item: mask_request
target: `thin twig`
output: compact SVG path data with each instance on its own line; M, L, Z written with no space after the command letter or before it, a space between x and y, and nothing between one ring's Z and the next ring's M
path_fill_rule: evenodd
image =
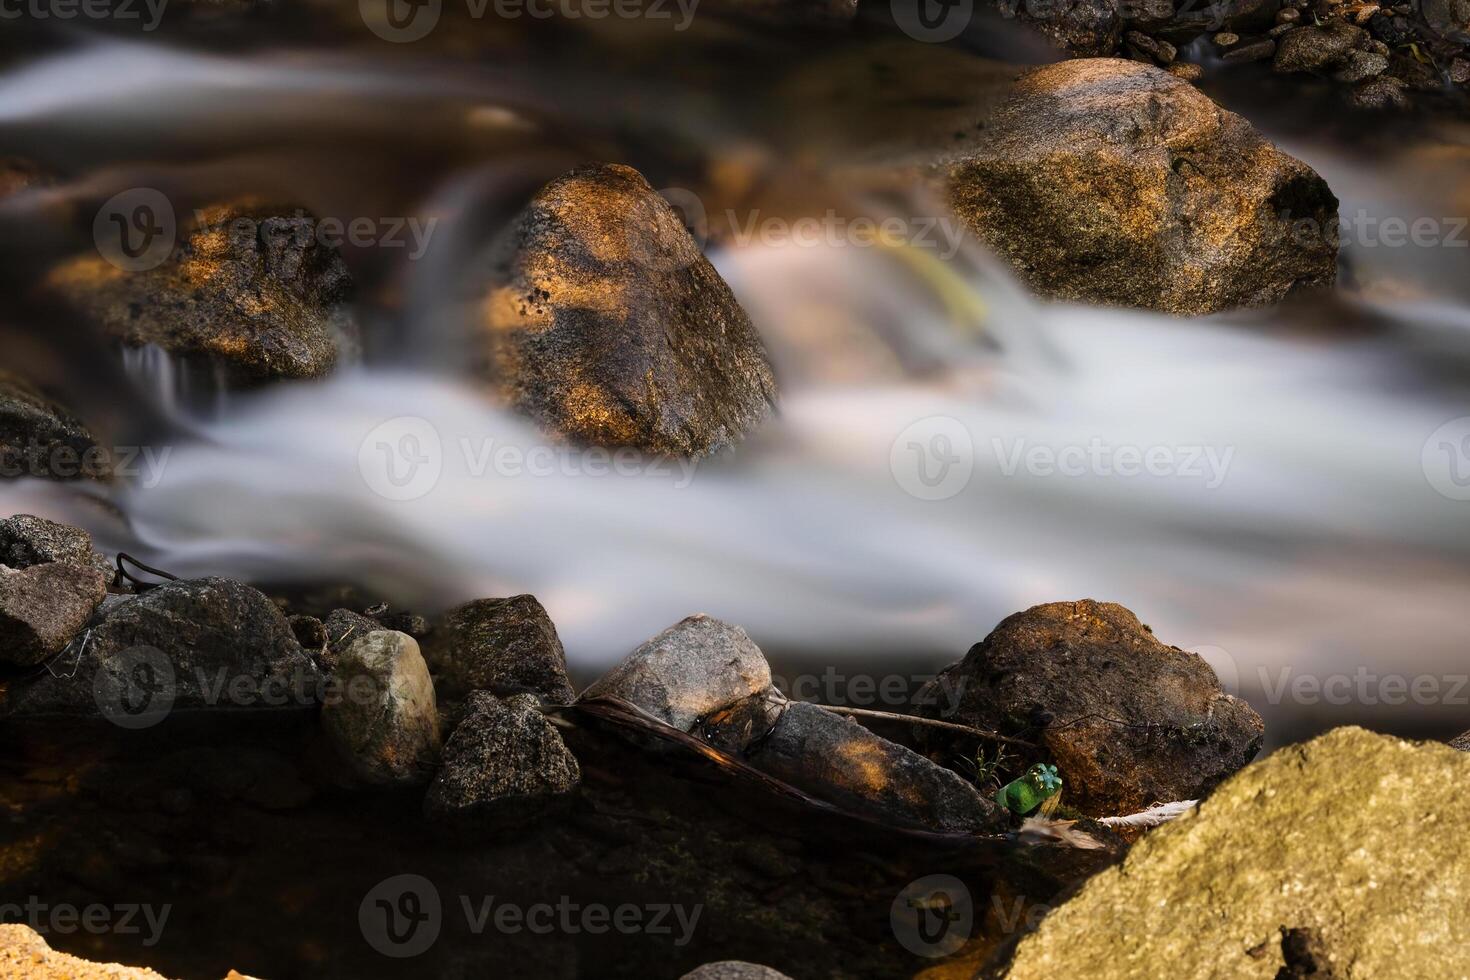
M967 725L939 720L869 709L817 704L816 706L837 714L875 718L960 732L992 741L1032 748L1039 748L1034 743Z
M178 581L179 577L175 575L147 565L127 554L119 552L116 560L117 574L114 580L115 585L124 577L135 584L145 586L154 586L158 584L146 582L126 570L123 565L125 561L150 574L155 575L170 581Z

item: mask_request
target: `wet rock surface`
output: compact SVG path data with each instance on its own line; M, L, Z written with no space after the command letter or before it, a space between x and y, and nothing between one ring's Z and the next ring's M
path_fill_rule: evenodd
M993 801L981 795L970 782L913 751L878 736L856 723L810 703L789 703L769 735L748 755L751 765L821 799L894 825L949 832L994 832L1007 826L1006 816Z
M1445 832L1470 820L1470 758L1443 745L1412 743L1347 727L1275 753L1226 781L1196 812L1145 836L1119 867L1098 874L1019 943L1013 962L995 972L1012 980L1066 976L1120 978L1140 975L1278 977L1345 975L1310 971L1321 967L1389 980L1439 975L1470 959L1470 868L1457 834Z
M50 562L58 562L98 571L110 581L115 570L111 562L95 548L92 538L85 530L27 514L19 514L0 521L0 564L19 569Z
M84 424L28 381L13 372L0 368L0 479L23 477L54 479L100 478L106 475L105 461L100 459L94 437Z
M1157 68L1117 59L1084 59L1047 66L1023 74L987 130L987 140L946 167L949 199L961 219L1036 292L1055 299L1136 307L1188 315L1273 303L1297 290L1330 286L1336 278L1337 200L1315 171L1267 143L1245 120L1224 110L1186 82Z
M775 380L762 342L732 292L703 255L675 212L633 168L615 165L581 167L551 182L534 197L498 249L481 315L493 376L508 400L538 423L581 444L631 447L658 453L700 456L732 445L767 416L776 400Z
M446 613L425 652L437 683L446 696L461 698L475 691L488 691L503 697L519 693L531 693L553 704L569 704L576 696L566 672L565 653L552 621L543 606L531 594L503 598L482 599L463 604Z
M34 665L61 651L86 624L106 593L106 580L98 570L59 563L32 565L22 570L0 565L0 661L23 667Z
M684 619L643 644L581 694L584 699L611 696L627 701L667 724L684 731L690 731L698 719L742 699L758 694L771 686L770 668L762 652L741 628L702 614Z
M503 700L483 690L470 695L464 716L444 748L444 763L424 800L425 817L443 830L464 837L492 835L543 819L561 807L581 780L581 769L554 726L541 714L536 696L519 693Z
M123 725L151 726L172 713L211 709L258 712L314 710L321 694L322 677L296 640L284 616L269 599L251 587L227 579L207 578L170 583L113 605L64 669L8 682L0 702L0 717L106 717Z
M323 729L358 779L378 785L410 785L429 781L439 760L440 747L439 723L435 691L417 642L405 633L380 629L355 640L340 656L332 674L332 690L322 709Z
M208 207L185 233L169 258L154 268L128 272L96 254L76 257L53 270L43 286L100 324L107 333L129 346L155 345L172 354L218 366L233 380L241 383L318 377L331 371L344 354L356 350L356 330L345 310L351 282L345 265L335 250L317 241L314 220L299 209L248 201Z
M1261 747L1264 729L1261 719L1246 703L1223 692L1211 667L1199 656L1162 643L1121 605L1086 600L1045 604L1006 618L991 634L932 682L958 694L958 708L943 719L1034 741L1041 750L1020 753L1019 768L1041 760L1056 764L1064 781L1063 803L1087 815L1100 816L1134 813L1154 803L1198 798L1251 760ZM948 764L974 754L965 738L924 728L915 735L936 759ZM934 718L943 699L921 696L921 713Z

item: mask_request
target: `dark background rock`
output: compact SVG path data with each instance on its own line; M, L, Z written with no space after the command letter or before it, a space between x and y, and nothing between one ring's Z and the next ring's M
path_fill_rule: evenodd
M1055 762L1064 781L1063 804L1093 816L1128 814L1155 803L1198 798L1251 760L1263 744L1263 721L1246 703L1223 692L1211 667L1199 656L1161 643L1128 609L1116 604L1084 600L1040 605L1007 618L958 663L946 669L935 682L959 693L958 709L945 719L1037 742L1041 752L1018 751L1010 764L1017 774L1035 761ZM942 763L973 755L974 739L919 727L915 737ZM919 713L934 718L938 710L926 704Z
M453 835L489 836L541 820L563 806L581 779L580 767L555 728L543 717L536 696L522 693L502 700L482 690L469 696L464 716L444 748L444 763L424 800L425 817Z
M140 684L149 710L313 710L318 703L322 679L311 659L302 651L282 613L263 594L239 582L217 578L172 582L116 605L94 630L73 671L54 675L49 672L9 682L0 705L0 716L21 717L60 715L71 717L105 717L97 688L102 673L110 692L135 690ZM161 678L151 669L161 657L172 678ZM121 706L109 701L110 710L131 710L132 705ZM147 666L150 677L137 676Z
M22 570L0 566L0 660L20 666L32 666L61 651L86 624L106 593L106 578L95 569L53 562L31 566Z
M154 269L125 273L94 253L71 259L51 272L44 287L100 324L110 335L133 347L152 343L173 354L221 365L239 382L318 377L331 371L345 350L356 349L356 331L343 305L350 294L350 277L337 251L316 240L314 219L294 208L249 201L205 208L202 221L189 228L170 258Z
M0 367L0 478L31 477L49 479L72 479L88 476L98 478L106 475L106 464L89 468L84 465L90 452L94 456L98 452L95 440L84 424L26 380Z
M424 652L446 697L462 698L474 691L488 691L504 698L517 693L532 693L554 704L569 704L576 696L566 672L565 653L555 627L543 606L531 594L502 598L479 599L459 606L447 612Z
M111 562L95 548L91 536L85 530L27 514L19 514L0 521L0 564L17 569L50 562L59 562L99 571L110 581L115 571Z
M542 425L583 444L634 447L658 453L702 455L734 444L769 413L776 400L775 380L762 343L733 293L703 255L675 212L634 169L616 164L581 167L547 184L531 201L497 251L482 320L494 378L511 403Z
M1330 286L1335 281L1337 256L1337 201L1324 181L1308 166L1271 146L1243 118L1223 110L1191 85L1157 68L1119 59L1090 59L1057 63L1023 74L988 129L988 141L948 167L949 198L958 214L1036 293L1061 300L1139 307L1186 315L1268 304L1302 288Z
M341 653L363 636L385 627L375 619L344 608L332 609L323 623L327 645L322 654L323 663L328 670L332 669Z

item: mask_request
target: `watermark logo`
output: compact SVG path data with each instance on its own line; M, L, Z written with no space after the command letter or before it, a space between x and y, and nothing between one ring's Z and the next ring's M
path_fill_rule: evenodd
M893 901L890 911L890 922L894 935L903 947L918 956L933 958L948 956L959 950L969 940L974 924L974 909L970 892L963 882L951 875L938 874L924 877L909 883Z
M889 464L894 479L905 492L921 500L936 501L954 497L968 485L974 470L974 444L968 428L960 420L947 416L929 416L906 427L891 444Z
M175 245L177 228L173 205L162 192L152 188L133 188L115 195L102 205L94 219L93 228L94 242L103 258L117 268L127 272L147 271L160 265L170 256Z
M359 470L368 487L375 493L389 500L406 501L422 498L436 487L443 472L443 446L438 431L428 420L413 416L400 416L381 423L370 431L360 444L358 456Z
M359 0L359 12L366 26L381 39L396 43L407 43L420 40L428 35L437 25L442 12L442 0Z
M438 890L431 881L421 875L403 874L383 880L366 894L359 907L359 924L364 938L378 953L395 958L406 958L421 955L437 941L442 924L442 908Z
M93 677L93 694L95 703L105 718L122 728L136 730L148 728L160 723L171 711L178 692L173 664L161 650L151 646L138 646L125 649L110 657Z
M929 43L943 43L958 37L968 26L974 14L974 0L891 0L890 8L894 21L904 33L916 40Z
M1470 416L1450 420L1435 430L1424 444L1421 455L1422 470L1430 486L1439 494L1449 499L1460 501L1470 500Z

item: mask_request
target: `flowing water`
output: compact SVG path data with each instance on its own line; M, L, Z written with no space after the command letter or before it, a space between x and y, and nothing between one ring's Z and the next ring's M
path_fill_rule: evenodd
M455 369L464 307L453 276L530 175L548 175L578 148L607 137L601 97L560 98L590 81L537 66L387 59L268 46L215 50L91 40L25 59L0 76L0 125L26 147L64 148L73 177L8 206L12 213L125 185L169 186L189 201L250 176L292 189L327 213L438 216L423 255L349 248L368 337L364 357L325 381L227 393L145 349L122 360L139 405L152 403L169 424L133 478L106 492L120 521L66 503L51 485L24 482L0 487L4 505L89 522L106 544L181 575L223 574L263 581L355 581L409 607L431 610L474 596L533 591L551 611L576 670L593 673L669 622L699 610L742 624L767 649L823 662L938 665L959 655L1005 615L1038 602L1085 597L1115 600L1136 611L1167 642L1202 651L1225 680L1266 714L1273 741L1349 720L1442 735L1470 725L1469 691L1419 704L1340 704L1280 695L1282 677L1361 673L1435 678L1449 692L1470 643L1463 607L1470 571L1463 434L1439 427L1466 414L1470 326L1465 242L1389 248L1346 232L1339 301L1199 320L1041 304L1023 295L969 243L951 253L767 241L710 242L710 255L766 338L783 384L780 414L734 452L690 466L548 447ZM1466 159L1466 133L1449 130L1385 157L1312 137L1307 127L1265 119L1267 132L1328 177L1346 218L1464 214L1454 161ZM678 140L758 146L770 128L742 135L742 114L680 116L674 98L628 106L643 124L672 117ZM620 147L651 175L676 169L644 136ZM923 481L952 463L943 500ZM415 110L431 98L455 109L429 120ZM384 189L383 177L413 171L423 178ZM1122 473L1135 449L1153 471Z

